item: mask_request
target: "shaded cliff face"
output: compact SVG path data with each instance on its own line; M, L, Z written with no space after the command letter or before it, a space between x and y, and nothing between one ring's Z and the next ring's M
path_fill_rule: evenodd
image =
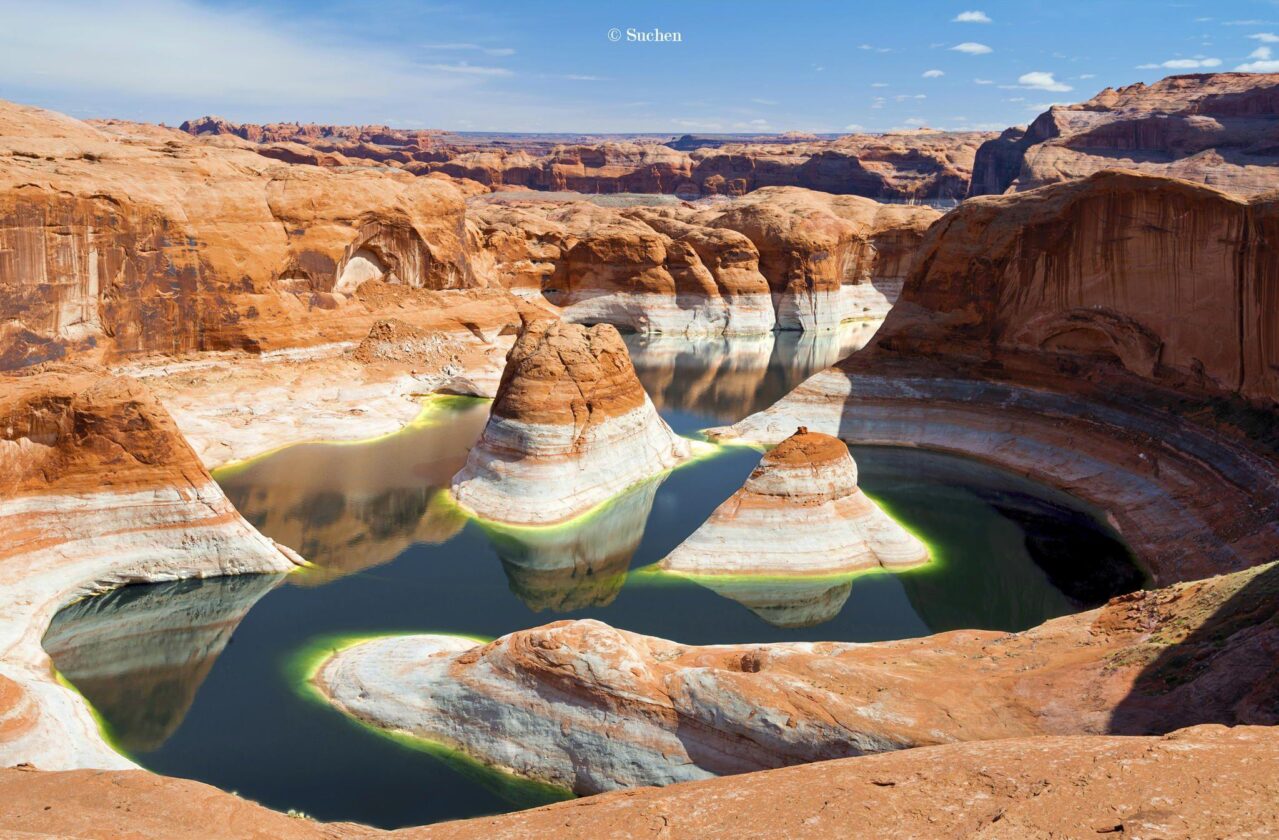
M313 307L328 308L369 278L436 290L470 285L461 194L443 181L370 171L336 172L277 163L227 141L203 142L172 130L120 123L92 126L40 109L0 102L0 322L7 322L0 362L11 368L79 351L126 352L256 348Z
M619 139L564 143L551 136L499 135L477 140L436 131L391 129L384 126L347 126L281 123L261 125L231 123L215 116L184 122L180 130L199 136L237 137L255 144L259 153L279 159L331 167L370 161L419 174L439 173L496 188L512 187L597 193L633 192L675 194L683 196L738 195L767 186L797 186L831 193L897 200L959 199L967 193L977 148L991 133L918 130L877 135L851 135L828 141L812 137L763 137L708 144Z
M1088 101L1076 105L1051 107L1025 130L1011 129L996 139L987 141L977 152L969 195L997 194L1008 190L1023 191L1047 184L1080 179L1104 169L1129 169L1198 182L1241 195L1255 195L1279 187L1279 174L1275 169L1274 139L1279 123L1279 74L1219 73L1172 76L1150 85L1139 83L1115 90L1107 88Z
M924 241L899 309L891 315L873 345L902 353L965 355L987 359L1014 352L1074 360L1064 364L1117 366L1141 378L1186 389L1236 395L1272 406L1279 397L1279 259L1279 203L1265 200L1249 202L1183 182L1123 173L1102 173L1081 182L1013 196L970 202L944 218Z

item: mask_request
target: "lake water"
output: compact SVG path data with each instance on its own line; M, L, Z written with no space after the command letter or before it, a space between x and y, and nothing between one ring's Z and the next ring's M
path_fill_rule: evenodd
M760 458L755 450L734 446L636 489L579 525L535 533L495 530L464 519L439 496L486 422L487 401L437 397L417 425L372 443L298 445L215 475L239 510L264 533L297 550L318 568L284 577L254 576L131 587L71 605L57 615L44 641L59 670L92 704L115 747L153 771L208 782L278 809L297 809L317 818L394 827L511 810L545 802L555 795L439 751L416 750L350 722L300 688L303 655L331 638L397 632L441 631L489 637L563 618L594 617L618 627L693 644L793 640L869 641L904 638L959 628L1021 630L1141 586L1142 580L1117 536L1079 501L1049 488L966 459L909 449L853 447L864 489L931 545L935 561L921 569L818 582L740 581L712 587L640 571L673 549L743 482ZM773 402L805 378L865 342L872 327L854 327L834 336L695 343L627 337L638 373L662 414L681 434L732 422Z

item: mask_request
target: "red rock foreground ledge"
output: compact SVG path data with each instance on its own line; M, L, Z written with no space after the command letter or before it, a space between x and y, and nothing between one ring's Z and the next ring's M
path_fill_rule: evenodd
M1279 734L1269 727L1226 727L1206 725L1182 730L1163 737L1046 737L948 745L820 763L668 787L627 790L516 813L386 832L350 824L325 824L290 817L202 784L142 772L0 770L0 825L13 836L116 840L121 837L174 840L509 840L636 840L729 837L745 840L882 840L933 840L939 837L978 837L996 840L1060 837L1190 838L1275 836L1279 831Z
M651 784L667 784L829 759L951 742L1062 734L1157 734L1200 723L1279 725L1279 565L1272 564L1217 578L1119 597L1099 609L1057 619L1025 632L957 631L923 638L870 644L810 643L692 646L622 631L593 620L564 621L510 634L485 645L447 636L397 636L364 642L337 652L316 672L315 685L341 710L374 726L420 736L459 748L484 763L584 793Z

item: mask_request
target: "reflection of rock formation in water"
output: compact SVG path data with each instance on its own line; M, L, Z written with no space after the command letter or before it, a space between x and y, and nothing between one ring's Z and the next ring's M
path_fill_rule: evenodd
M625 337L639 379L657 407L692 411L729 422L771 405L809 376L859 349L874 334L878 321L848 324L833 332L783 332L760 336L729 337L696 341L678 337L633 335Z
M299 551L315 566L289 579L304 584L320 583L391 561L414 543L442 543L462 529L466 518L436 496L463 462L487 415L487 402L458 399L443 415L442 422L425 424L372 443L355 445L305 445L288 448L244 470L218 476L226 492L250 522L272 538Z
M661 478L633 489L581 523L545 529L511 529L490 526L485 529L503 564L511 589L527 606L536 611L567 612L592 606L603 606L613 602L624 583L631 559L639 545Z
M831 620L839 614L849 597L852 585L852 578L832 578L826 577L810 579L740 578L704 576L697 579L697 583L721 596L740 603L767 623L781 628L801 628L815 626Z
M248 610L282 579L276 575L248 575L130 587L76 602L56 614L42 642L59 672L74 684L106 722L118 746L127 751L151 751L161 746L179 727L210 670Z

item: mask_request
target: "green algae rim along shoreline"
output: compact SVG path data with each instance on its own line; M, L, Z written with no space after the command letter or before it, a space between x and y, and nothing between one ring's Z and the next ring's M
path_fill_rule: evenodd
M502 799L523 809L577 798L568 788L524 776L503 768L480 761L460 748L412 733L379 727L345 711L320 690L317 681L319 673L337 654L365 643L386 639L428 635L465 639L480 645L491 643L493 638L447 631L416 630L321 635L311 640L286 658L284 666L287 681L301 699L324 708L360 730L388 740L402 748L426 754L458 773L489 790Z
M240 474L264 460L294 447L307 446L331 446L352 447L376 444L404 433L440 425L447 419L444 415L483 403L492 403L492 399L488 397L434 393L418 398L420 409L416 416L398 428L381 434L365 438L343 439L301 439L287 442L245 458L229 461L209 471L215 481Z

